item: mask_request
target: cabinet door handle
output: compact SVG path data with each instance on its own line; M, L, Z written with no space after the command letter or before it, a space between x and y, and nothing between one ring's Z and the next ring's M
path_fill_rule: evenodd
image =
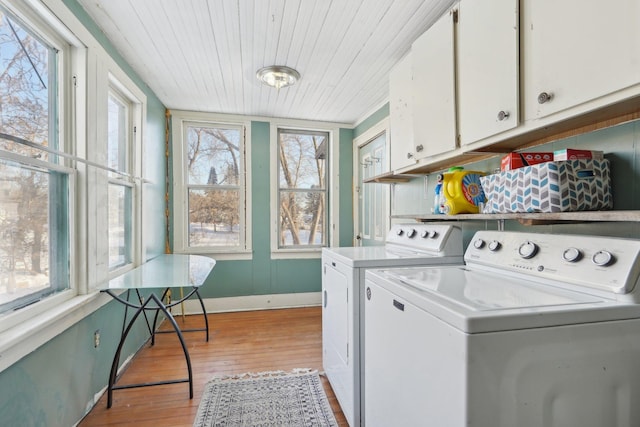
M409 159L413 158L413 153L409 152L407 154L407 159Z
M416 151L418 152L422 152L424 148L422 144L417 146L416 147Z
M323 307L326 308L327 306L327 299L328 295L326 290L324 290L323 293Z
M552 93L542 92L538 95L538 102L539 104L543 104L550 101L552 99L553 95Z
M336 263L334 262L331 263L333 267L336 267Z
M509 112L502 110L498 112L497 117L499 121L503 121L509 118L510 114Z
M405 305L394 299L393 302L394 307L401 311L404 311L404 307Z

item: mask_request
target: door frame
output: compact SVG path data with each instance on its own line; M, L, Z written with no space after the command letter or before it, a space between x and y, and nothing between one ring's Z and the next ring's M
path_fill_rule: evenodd
M386 142L385 146L386 156L385 165L383 165L383 170L390 171L390 158L391 152L390 137L389 116L375 124L353 140L353 182L352 187L354 191L352 192L353 198L353 226L354 234L352 237L352 245L358 247L356 237L359 231L360 221L360 210L358 194L362 190L358 188L359 176L359 149L379 136L384 133ZM386 201L385 212L387 212L387 226L390 222L391 206L391 193ZM385 184L374 184L377 185L387 185Z

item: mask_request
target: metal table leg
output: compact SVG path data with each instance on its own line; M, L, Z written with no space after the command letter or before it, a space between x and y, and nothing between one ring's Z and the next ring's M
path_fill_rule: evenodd
M191 362L186 343L180 329L175 320L167 308L155 294L151 294L144 303L139 306L129 322L121 338L114 356L109 377L107 408L111 408L113 401L113 390L159 385L173 384L187 382L189 383L189 398L193 399L193 378ZM173 327L180 341L184 354L187 365L188 374L188 378L182 379L152 382L122 385L116 385L117 379L117 369L119 364L121 352L125 341L139 315L146 310L151 310L162 311ZM152 300L155 303L155 307L148 306ZM114 297L122 302L125 301L116 296Z

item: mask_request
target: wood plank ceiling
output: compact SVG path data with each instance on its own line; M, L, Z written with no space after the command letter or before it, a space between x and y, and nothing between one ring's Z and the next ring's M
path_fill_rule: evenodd
M119 52L169 109L326 121L355 124L388 101L388 73L397 61L407 53L412 42L452 5L455 0L78 0ZM256 70L269 65L286 65L299 71L302 77L296 85L278 90L262 85L256 78Z

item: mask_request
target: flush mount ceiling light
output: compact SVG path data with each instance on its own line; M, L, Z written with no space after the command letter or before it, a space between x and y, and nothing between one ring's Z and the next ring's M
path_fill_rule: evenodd
M300 74L295 70L286 66L268 66L257 71L256 76L261 82L267 85L278 89L295 84L300 78Z

